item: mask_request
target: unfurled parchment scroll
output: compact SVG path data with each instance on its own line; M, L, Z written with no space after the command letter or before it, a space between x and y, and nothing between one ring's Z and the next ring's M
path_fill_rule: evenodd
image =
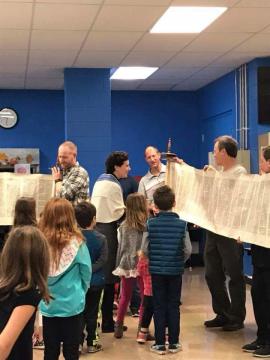
M270 174L261 175L234 175L223 172L198 170L185 164L181 165L172 162L169 167L168 181L168 185L174 189L176 196L176 206L175 210L182 219L224 236L236 239L240 237L241 241L255 244L270 248Z
M33 174L29 175L9 173L0 173L0 225L13 225L14 212L15 204L18 198L24 196L28 197L32 197L36 199L37 211L37 217L41 213L46 203L54 194L54 182L52 176L50 175Z

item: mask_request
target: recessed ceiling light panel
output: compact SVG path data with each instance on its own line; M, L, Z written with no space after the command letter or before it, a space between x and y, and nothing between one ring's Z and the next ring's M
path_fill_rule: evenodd
M184 7L172 6L165 12L150 31L152 33L199 33L207 27L215 20L224 13L228 9L225 7Z
M158 70L158 67L119 67L113 74L110 79L117 80L132 80L145 79L147 78L157 70Z

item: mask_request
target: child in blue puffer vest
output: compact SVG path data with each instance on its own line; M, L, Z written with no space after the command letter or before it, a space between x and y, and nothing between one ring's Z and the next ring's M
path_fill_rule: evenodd
M154 204L158 215L148 220L149 254L149 269L152 279L152 283L154 310L155 338L156 343L151 346L151 351L161 354L165 354L166 350L165 343L165 332L166 326L168 326L169 338L169 343L168 352L175 353L182 349L179 339L180 327L180 312L179 308L180 302L181 287L185 261L190 255L190 249L185 248L185 242L186 222L182 221L179 217L172 209L175 205L175 195L170 187L164 185L157 189L153 194Z

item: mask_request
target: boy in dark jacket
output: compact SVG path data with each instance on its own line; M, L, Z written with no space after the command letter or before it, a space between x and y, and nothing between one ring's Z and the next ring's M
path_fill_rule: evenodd
M82 350L84 339L84 328L86 325L87 337L87 353L93 353L102 350L102 345L98 343L96 335L97 322L99 305L105 282L105 275L103 269L103 267L107 260L108 254L107 240L105 236L97 231L93 230L96 223L96 209L94 205L88 202L84 201L75 206L75 213L78 224L82 230L90 255L92 263L92 276L90 286L86 295L86 301L84 313L84 322L82 332L81 350Z
M184 271L185 255L184 250L184 244L186 228L186 222L182 221L176 213L172 212L175 202L175 195L171 188L165 185L159 188L155 191L153 196L154 204L159 213L156 217L149 219L148 223L149 241L149 268L152 278L154 310L155 337L156 343L151 346L151 351L161 354L165 354L166 350L165 343L165 330L167 324L169 333L169 343L168 352L175 353L182 349L179 339L180 327L180 310L179 310L182 279L182 274Z

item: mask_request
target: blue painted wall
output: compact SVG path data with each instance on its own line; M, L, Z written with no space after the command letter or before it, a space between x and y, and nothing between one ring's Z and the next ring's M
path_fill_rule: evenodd
M8 107L12 108L17 112L19 120L17 126L11 129L6 129L0 128L0 147L3 148L7 147L38 148L40 149L41 173L49 173L48 167L55 163L56 159L56 154L58 146L64 139L64 95L63 91L37 91L9 90L0 90L0 108Z
M112 91L112 150L124 150L128 151L133 175L144 175L147 170L147 165L144 160L144 150L147 145L153 145L157 147L162 151L166 150L169 136L172 140L172 151L175 152L189 163L197 167L200 165L200 157L199 148L197 145L200 139L200 129L198 117L197 95L193 92L158 92Z
M208 163L208 152L213 151L213 142L215 138L221 135L229 135L236 138L236 115L235 92L235 72L232 72L204 87L197 92L198 98L198 103L199 121L202 137L200 142L201 166Z

